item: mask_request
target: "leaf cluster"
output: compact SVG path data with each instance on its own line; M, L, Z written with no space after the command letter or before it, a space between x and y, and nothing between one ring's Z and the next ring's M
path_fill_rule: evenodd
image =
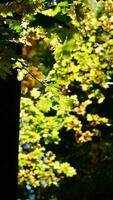
M0 67L0 76L5 77L12 67L18 69L18 80L22 80L22 91L20 121L20 125L19 168L19 182L20 186L25 184L28 187L32 187L34 191L38 188L40 192L49 188L61 186L64 180L72 180L76 177L83 183L88 177L92 178L94 174L98 177L105 173L102 169L103 163L107 166L108 159L112 166L111 154L112 150L111 142L113 138L112 134L113 126L113 116L109 107L112 105L113 63L112 52L113 54L113 0L97 1L75 1L37 1L33 0L20 2L19 0L0 4L0 16L1 20L0 24L1 36L0 46L6 48L1 48L0 55L1 66ZM83 164L82 159L88 160ZM99 141L100 147L98 145L95 141ZM100 160L95 156L99 156Z

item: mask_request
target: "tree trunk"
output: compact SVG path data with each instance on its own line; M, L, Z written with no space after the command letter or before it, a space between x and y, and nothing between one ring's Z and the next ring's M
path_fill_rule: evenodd
M17 180L18 160L18 145L19 125L19 121L20 93L20 83L17 81L15 72L13 75L8 76L7 80L4 80L0 79L0 180L1 184L0 189L0 196L4 195L3 196L2 199L7 200L16 200L17 198Z

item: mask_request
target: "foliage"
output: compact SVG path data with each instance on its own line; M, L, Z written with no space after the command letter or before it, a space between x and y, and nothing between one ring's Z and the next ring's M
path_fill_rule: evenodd
M113 60L112 56L113 38L113 0L108 0L96 2L78 0L71 1L67 0L63 1L29 1L16 1L0 5L0 15L3 21L0 25L4 29L1 33L3 44L7 42L6 47L2 53L0 51L2 76L4 77L4 71L9 72L11 66L18 69L18 79L22 80L22 95L21 102L20 125L19 167L19 181L20 187L32 188L33 191L37 190L37 199L41 199L44 194L46 199L50 199L49 193L45 195L44 191L49 191L48 188L57 187L61 186L67 180L76 180L75 185L78 180L82 182L87 181L86 177L90 177L91 182L94 175L100 178L104 173L110 181L113 181L113 173L110 174L112 178L102 170L104 163L106 167L108 162L113 165L111 153L113 149L111 144L112 140L113 121L110 109L106 108L112 101L112 96ZM14 53L17 47L22 49L21 53ZM10 42L15 48L8 49ZM5 69L3 60L7 61L7 65ZM6 25L9 31L6 35L7 29ZM82 159L85 161L83 166ZM59 199L67 199L63 197Z

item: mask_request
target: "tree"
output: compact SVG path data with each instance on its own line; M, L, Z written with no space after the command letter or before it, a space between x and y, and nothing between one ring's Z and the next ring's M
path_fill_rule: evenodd
M111 188L113 181L113 175L112 171L113 163L112 155L113 151L112 145L113 115L111 111L112 99L112 78L113 74L112 69L113 64L112 59L112 48L113 42L112 38L113 30L113 21L112 17L113 7L113 2L110 0L94 2L78 0L79 1L56 1L52 2L30 1L23 1L21 5L16 1L5 5L1 5L2 13L1 15L13 34L13 43L21 45L22 49L22 56L15 55L11 61L13 68L18 68L18 79L22 80L22 94L21 103L20 126L19 167L19 190L20 188L19 198L26 199L30 195L35 195L36 199L69 199L72 194L74 198L83 199L92 199L98 196L102 199L108 199L108 191L111 196ZM69 188L68 192L65 188ZM4 15L9 10L8 14Z
M4 199L8 199L11 197L12 199L16 199L17 195L17 182L18 162L18 143L19 123L19 118L20 90L20 83L18 83L16 78L14 74L7 77L7 80L0 79L0 90L1 94L0 101L0 129L1 134L0 147L0 175L1 185L0 192Z
M20 82L18 82L16 78L17 74L15 70L11 69L11 66L13 62L12 57L16 58L17 54L18 56L20 52L20 46L13 42L13 37L17 35L12 31L11 31L9 27L5 22L6 18L1 15L4 14L0 12L0 91L1 95L0 100L0 130L1 134L0 145L0 176L1 184L0 191L1 197L2 195L4 199L13 199L15 200L17 197L17 193L18 185L17 181L18 165L18 142L19 128L19 124L20 92Z

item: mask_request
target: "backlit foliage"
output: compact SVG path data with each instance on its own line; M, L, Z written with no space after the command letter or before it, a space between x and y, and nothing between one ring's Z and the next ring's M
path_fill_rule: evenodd
M51 187L52 185L57 186L66 177L71 177L77 174L76 169L77 163L70 164L62 154L58 155L50 148L52 144L57 150L62 141L62 134L65 132L64 138L68 134L74 134L73 144L79 145L93 140L93 138L100 138L103 142L103 131L102 127L112 127L113 123L113 119L99 110L103 106L106 99L106 92L112 87L113 67L113 1L109 0L94 2L80 0L68 1L35 1L22 1L22 4L17 1L4 5L0 4L0 12L5 22L10 28L12 35L11 41L15 44L21 45L21 52L19 56L15 55L11 58L9 54L10 63L8 62L9 67L3 68L4 64L4 59L6 52L0 52L2 64L0 70L8 72L11 63L14 68L18 68L18 79L22 80L22 95L21 102L20 125L19 165L19 172L18 174L20 187L22 185L31 186L38 189ZM92 163L96 162L93 152L93 147L91 147L90 155L93 159ZM37 12L46 16L46 18L37 18ZM19 13L18 19L15 19L15 13ZM102 142L102 147L107 144ZM8 17L9 16L13 17L13 20ZM89 171L90 175L93 173ZM3 71L2 75L5 76Z

